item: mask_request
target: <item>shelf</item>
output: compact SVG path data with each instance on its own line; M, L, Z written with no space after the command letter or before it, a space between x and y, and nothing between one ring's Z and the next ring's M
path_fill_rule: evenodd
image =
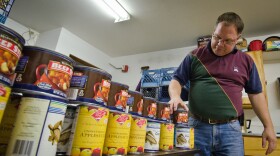
M189 156L200 155L201 153L199 152L202 152L198 149L182 149L176 148L171 151L163 151L147 153L146 152L143 154L140 155L142 156ZM135 156L133 155L131 155L130 154L127 156ZM139 155L135 155L136 156L137 156Z
M264 51L263 54L263 58L264 62L276 61L280 61L280 51L267 51L269 52Z

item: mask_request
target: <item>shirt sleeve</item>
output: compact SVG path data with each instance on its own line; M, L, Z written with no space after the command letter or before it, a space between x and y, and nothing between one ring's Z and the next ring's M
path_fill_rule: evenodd
M246 83L244 89L245 87L245 92L250 94L254 94L261 93L262 91L262 86L258 72L257 68L254 62L253 64L252 69L251 69L249 77L249 81Z
M181 85L182 86L186 85L190 79L191 67L192 54L190 54L192 53L188 54L182 62L177 69L174 74L173 79L178 81Z

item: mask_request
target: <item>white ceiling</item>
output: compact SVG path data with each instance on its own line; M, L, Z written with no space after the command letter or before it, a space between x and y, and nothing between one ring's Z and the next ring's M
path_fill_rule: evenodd
M14 4L10 13L9 17L16 21L41 33L45 31L51 30L59 27L63 27L100 50L112 57L122 56L171 49L196 45L196 41L199 36L207 35L212 33L216 19L221 14L228 11L233 11L237 13L242 17L245 24L243 37L251 37L276 33L280 33L280 0L118 0L124 6L131 16L131 20L119 23L114 23L114 19L104 12L95 2L99 0L15 0Z

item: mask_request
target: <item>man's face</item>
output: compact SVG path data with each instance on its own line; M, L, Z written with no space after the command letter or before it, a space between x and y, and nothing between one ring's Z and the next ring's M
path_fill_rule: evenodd
M211 43L211 47L214 53L218 56L223 56L231 52L235 46L237 42L237 41L240 36L237 32L236 27L233 25L227 25L223 22L222 22L217 25L215 30L212 35Z

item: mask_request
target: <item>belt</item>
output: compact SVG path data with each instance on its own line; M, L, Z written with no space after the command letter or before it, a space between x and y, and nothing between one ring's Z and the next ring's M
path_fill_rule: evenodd
M238 117L235 117L227 119L215 119L205 118L199 115L193 114L189 112L189 116L201 121L205 123L212 124L222 124L236 121L237 119L238 121Z

